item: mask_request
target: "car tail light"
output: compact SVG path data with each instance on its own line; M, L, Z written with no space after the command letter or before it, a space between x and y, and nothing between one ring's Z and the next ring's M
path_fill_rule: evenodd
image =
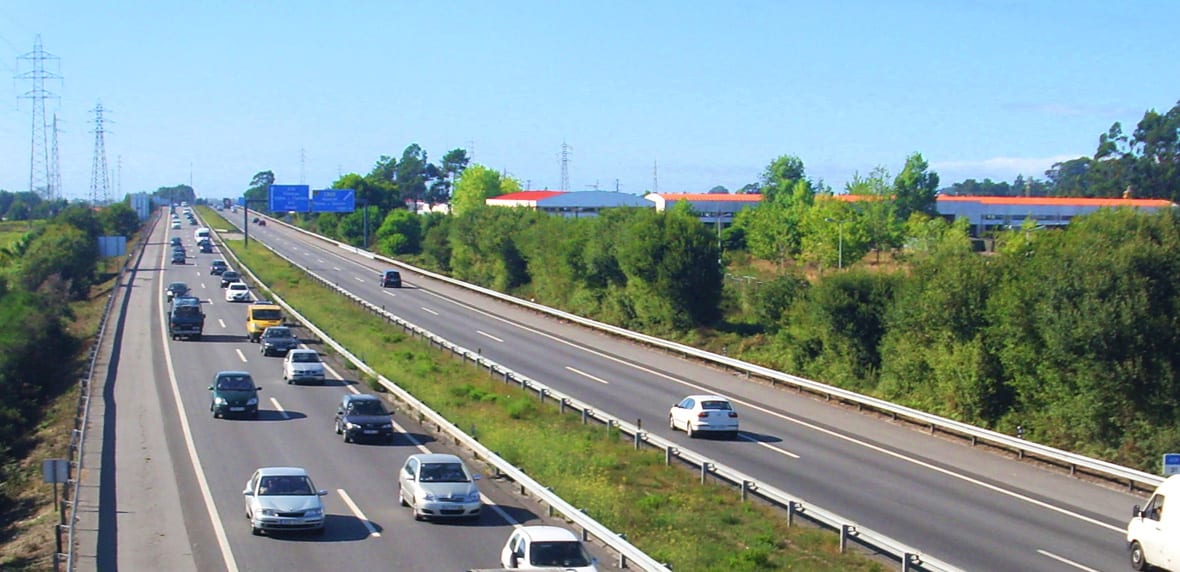
M736 412L732 411L728 414L730 418L737 418L738 416L738 414Z
M710 414L706 411L703 411L698 414L698 418L707 418L709 415Z

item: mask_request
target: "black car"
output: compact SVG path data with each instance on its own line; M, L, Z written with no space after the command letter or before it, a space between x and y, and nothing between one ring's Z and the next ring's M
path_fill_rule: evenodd
M299 346L299 340L287 326L272 326L266 328L259 339L260 347L260 353L264 356L269 356L273 354L286 355L286 353Z
M175 297L183 296L189 293L190 289L186 283L182 282L173 282L168 285L165 293L167 301L171 301Z
M173 246L182 246L182 241L180 237L171 237L170 241L170 245Z
M349 394L344 396L337 410L335 418L335 431L342 436L345 442L368 439L392 441L394 434L392 422L392 413L386 410L381 399L373 395L365 394L357 395Z
M220 275L228 269L227 263L223 260L214 260L211 264L209 273L212 275Z
M260 226L266 226L266 222L265 219L259 219L258 224Z
M258 418L258 391L262 389L254 381L248 372L240 371L222 371L215 375L213 382L209 387L211 394L211 402L210 409L214 418L231 416L231 415Z
M172 254L171 262L175 264L185 264L186 258L185 252L181 250L182 251L174 251Z
M252 222L253 223L257 224L260 220L259 217L253 217Z
M202 253L212 253L213 251L212 242L202 242L199 246L199 251Z
M402 287L402 283L400 273L396 270L385 270L380 277L382 287L389 287L398 288Z
M235 282L240 281L242 277L240 273L230 270L225 270L221 275L221 280L220 287L225 288L231 283Z

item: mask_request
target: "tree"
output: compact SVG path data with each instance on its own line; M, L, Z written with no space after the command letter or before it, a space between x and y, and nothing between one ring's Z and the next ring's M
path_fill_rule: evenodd
M129 236L139 229L140 223L137 213L124 202L120 202L111 205L101 211L99 215L104 234L115 236Z
M432 205L449 202L455 181L468 165L470 160L465 150L457 148L446 153L442 158L438 171L438 176L430 188L427 195L427 202Z
M734 227L741 229L751 253L756 257L782 264L788 259L798 257L802 251L804 233L802 223L804 216L815 200L815 194L809 182L798 178L789 192L778 192L766 197L756 206L739 211L735 218Z
M20 263L19 278L21 284L26 290L34 291L40 288L52 275L58 275L67 286L73 299L84 299L93 278L98 256L96 241L84 231L68 224L51 223L30 242L26 252Z
M883 249L901 246L903 231L903 224L897 213L897 206L891 195L892 189L888 182L890 173L883 167L877 166L867 177L861 178L859 173L855 174L853 180L846 185L846 189L850 194L864 196L864 200L858 201L851 206L859 222L859 231L863 234L867 246L877 251L877 262L880 263L880 254Z
M729 194L729 190L725 187L720 185L717 185L708 190L706 194Z
M814 192L814 187L806 180L803 161L794 155L783 155L772 161L764 170L761 176L759 186L765 200L774 200L780 195L794 193L798 183L803 182L807 183L808 189Z
M367 211L367 231L370 238L373 234L377 221L381 220L379 209L375 205L363 208L359 208L340 219L336 227L337 235L341 241L364 248L369 247L365 242L366 224L365 214Z
M913 153L907 159L903 169L894 180L894 195L897 206L897 217L901 220L907 220L912 213L922 213L932 216L937 216L936 200L939 178L936 173L927 171L928 165L920 153Z
M275 174L271 171L267 170L256 173L253 177L248 188L243 194L247 200L260 201L264 202L250 205L250 208L259 209L267 209L270 187L275 181Z
M427 183L432 177L431 166L428 161L427 154L417 143L410 145L404 150L400 161L397 165L396 170L398 189L402 199L406 201L422 201L426 196Z
M487 198L520 191L520 183L511 177L503 177L500 173L478 164L472 164L463 171L456 184L452 198L452 210L456 215L468 213L483 206Z
M173 204L179 204L182 202L187 202L194 205L196 201L195 191L188 185L182 184L171 187L159 187L153 194L153 196L163 201Z
M408 254L413 254L421 251L421 226L419 216L404 209L394 209L387 214L383 222L376 232L378 250L389 255Z

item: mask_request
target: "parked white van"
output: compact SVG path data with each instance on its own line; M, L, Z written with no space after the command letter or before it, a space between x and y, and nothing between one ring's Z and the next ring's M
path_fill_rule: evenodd
M1180 475L1172 475L1161 484L1142 509L1136 505L1133 510L1133 515L1127 527L1127 540L1132 568L1136 570L1145 570L1151 568L1174 571L1180 571L1180 493ZM1165 501L1168 497L1174 499L1166 504L1171 508L1165 509Z

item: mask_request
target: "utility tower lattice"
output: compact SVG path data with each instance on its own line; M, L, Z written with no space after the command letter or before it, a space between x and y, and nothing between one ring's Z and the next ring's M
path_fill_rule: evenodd
M105 131L103 114L104 109L100 101L92 111L95 115L94 124L95 142L90 189L90 199L92 205L106 204L110 202L109 187L109 179L104 137Z
M658 183L658 161L653 161L653 183L652 192L658 194L659 190Z
M565 191L569 191L569 173L568 168L570 157L570 153L573 149L563 141L561 148L561 185L560 190Z
M18 97L32 100L32 125L29 191L38 193L46 199L55 199L50 193L54 192L48 170L49 166L49 151L47 143L47 121L45 115L45 99L57 98L57 95L45 89L45 79L61 79L60 75L45 69L47 61L61 59L42 50L40 35L35 36L33 51L22 55L17 59L30 61L32 69L24 73L18 74L15 79L32 80L32 88Z

